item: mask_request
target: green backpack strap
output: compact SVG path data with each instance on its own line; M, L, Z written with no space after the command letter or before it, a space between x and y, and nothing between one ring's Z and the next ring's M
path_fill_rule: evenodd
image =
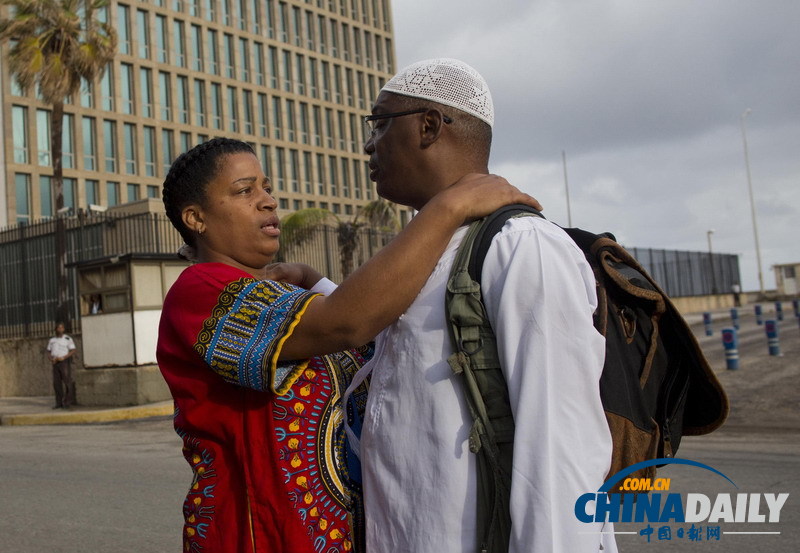
M530 207L508 206L483 219L471 224L456 256L446 289L446 314L455 352L447 359L452 370L463 377L465 394L473 422L469 437L469 449L477 455L477 526L479 553L504 553L508 551L511 525L510 512L511 471L513 456L514 424L505 380L500 364L494 332L487 317L480 290L480 275L482 264L492 238L509 217L531 213Z

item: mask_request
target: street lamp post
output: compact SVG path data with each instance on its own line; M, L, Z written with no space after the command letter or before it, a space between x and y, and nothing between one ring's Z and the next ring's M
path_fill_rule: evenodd
M752 185L748 147L746 133L745 118L751 113L751 109L747 108L742 114L740 118L743 143L744 147L744 153L751 211L752 221L755 243L760 291L762 298L765 292L763 277L761 257L754 199Z
M718 293L714 263L712 247L712 242L711 237L714 232L714 229L709 229L707 232L708 247L709 255L709 260L711 269L712 283L712 294L715 295Z

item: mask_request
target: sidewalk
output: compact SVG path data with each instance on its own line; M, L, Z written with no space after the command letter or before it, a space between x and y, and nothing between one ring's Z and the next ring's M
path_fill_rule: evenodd
M93 407L75 406L68 409L53 409L54 398L50 396L38 396L36 397L6 397L0 398L0 425L40 425L104 423L125 420L141 419L158 416L169 416L173 414L173 404L172 400L149 404L124 407Z

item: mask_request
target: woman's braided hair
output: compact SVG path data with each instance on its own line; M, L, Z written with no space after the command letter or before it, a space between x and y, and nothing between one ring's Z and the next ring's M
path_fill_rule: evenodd
M171 166L163 184L162 197L167 216L189 246L195 247L195 235L184 224L181 215L183 208L194 203L204 206L206 201L206 191L208 183L215 178L220 167L220 161L224 156L235 153L255 153L250 145L243 141L227 138L214 138L195 147L177 157Z

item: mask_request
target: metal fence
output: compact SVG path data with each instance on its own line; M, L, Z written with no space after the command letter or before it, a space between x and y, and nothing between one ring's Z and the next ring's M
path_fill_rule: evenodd
M682 297L732 293L733 284L741 284L738 256L733 254L711 253L657 249L637 248L626 248L631 253L670 297Z
M15 226L0 230L0 338L43 337L52 334L57 301L56 220L45 220L31 224ZM176 253L183 241L165 215L153 213L126 214L90 213L80 210L76 216L65 218L67 241L67 264L132 253ZM338 250L336 228L319 227L304 246L285 252L285 260L307 263L335 282L342 281L342 265ZM354 253L354 267L361 265L387 243L395 234L361 228L359 246ZM72 315L70 325L72 333L80 330L80 323L75 268L68 269L69 286L69 303Z

